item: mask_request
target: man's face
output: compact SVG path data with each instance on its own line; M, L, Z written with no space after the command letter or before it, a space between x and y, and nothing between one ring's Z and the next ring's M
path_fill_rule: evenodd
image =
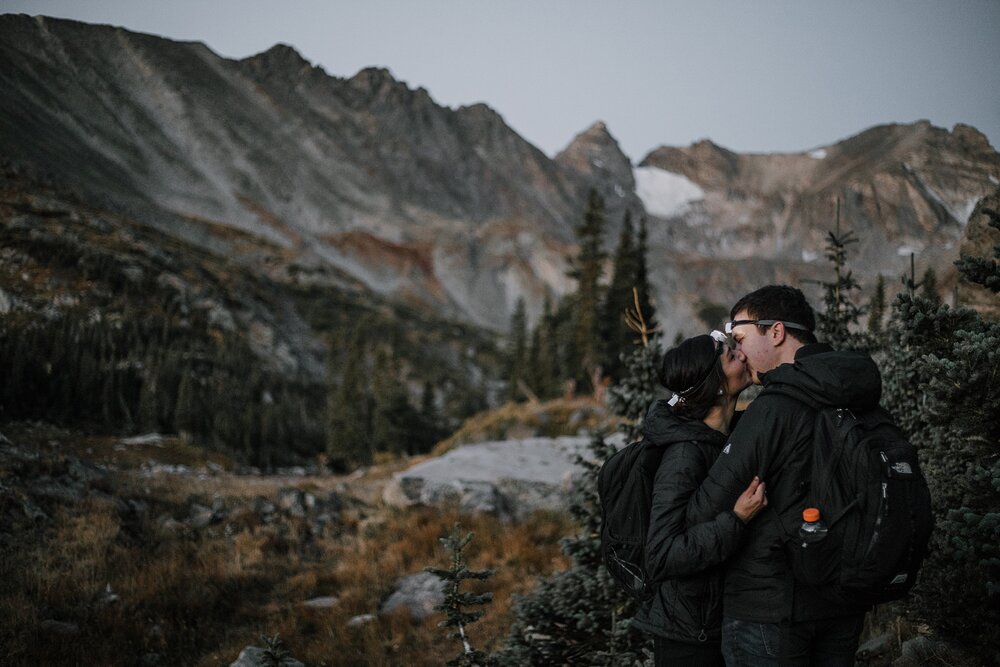
M772 328L761 328L754 324L744 324L733 327L732 335L737 344L737 352L744 356L754 384L761 384L757 373L763 373L773 369L779 364L777 349L771 334ZM753 319L746 310L741 310L734 316L733 321Z

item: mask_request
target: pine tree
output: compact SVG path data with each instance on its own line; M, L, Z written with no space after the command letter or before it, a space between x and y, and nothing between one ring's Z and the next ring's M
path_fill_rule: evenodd
M374 452L387 452L398 455L412 453L413 447L411 441L412 429L417 425L418 415L410 401L399 360L393 350L383 346L376 351L373 384L373 404L371 438Z
M617 381L621 377L622 367L620 357L628 337L628 330L624 322L624 310L631 306L633 298L632 291L638 271L638 258L630 212L626 211L612 266L612 277L603 302L600 321L601 335L604 344L602 352L602 365L606 375Z
M911 257L910 276L902 280L909 290L897 297L879 356L883 373L883 400L913 442L920 447L921 463L931 491L936 522L929 553L914 593L914 615L930 623L939 634L952 637L987 663L1000 664L1000 449L1000 323L964 307L952 308L914 293L918 287ZM956 261L963 279L983 284L1000 277L995 263L992 275L983 263Z
M469 612L466 608L490 603L494 595L490 592L477 594L460 590L463 582L469 580L486 580L496 573L492 570L471 571L467 568L463 552L474 536L471 532L462 537L460 524L455 524L450 535L440 538L440 542L450 553L451 560L449 569L440 569L429 567L424 569L446 581L445 600L434 609L445 613L448 617L438 626L456 629L449 637L462 642L462 652L455 658L445 663L450 667L483 667L494 664L491 658L481 651L473 649L467 633L467 627L481 618L484 612L480 610Z
M860 288L847 266L847 246L858 241L850 230L840 233L840 203L837 199L837 222L835 231L829 231L825 255L834 267L835 278L832 282L820 282L824 290L824 312L817 314L819 335L821 339L838 349L857 349L865 347L861 337L851 331L851 327L856 326L863 310L852 301L851 293Z
M625 368L625 372L621 381L609 391L608 404L612 413L624 417L624 421L621 427L628 441L636 440L641 433L643 419L649 407L656 398L659 390L658 374L661 360L659 332L648 325L639 302L638 289L633 294L634 306L628 310L627 324L636 339L631 350L622 351L622 360Z
M190 367L186 367L182 370L180 382L177 393L176 406L174 412L174 429L184 437L190 437L195 431L195 393L193 373Z
M428 452L439 440L445 436L445 432L441 424L441 418L436 404L434 388L429 381L425 381L422 389L418 422L411 435L413 446L411 454Z
M572 299L573 339L578 366L570 368L578 380L587 383L599 372L601 359L600 338L600 305L602 301L600 280L606 255L602 249L602 241L604 226L604 202L595 190L591 190L582 225L577 230L579 252L571 265L570 277L576 279L577 287Z
M507 399L515 402L521 394L520 384L526 382L528 371L528 358L527 325L525 305L523 298L518 298L511 320L506 353L507 359L507 366L505 377L507 384Z
M644 215L640 220L636 253L637 262L636 273L633 284L638 292L636 308L640 309L650 330L656 330L657 324L656 311L652 301L651 290L649 282L648 261L648 235L647 220Z
M367 371L363 327L359 325L352 334L347 349L341 356L331 351L330 381L327 408L326 450L332 464L338 467L350 468L372 464L373 450L371 436L371 398L367 380ZM344 359L339 379L333 375L337 366L333 363L338 356Z
M941 298L938 292L936 273L932 267L928 267L925 271L921 283L921 289L920 296L925 299L939 305L941 304Z
M883 276L879 274L875 288L875 292L868 304L868 331L871 337L877 338L882 332L886 308L886 304L885 281Z
M537 355L537 362L533 365L534 371L532 388L541 399L549 399L559 395L560 375L558 362L560 354L558 333L555 316L552 310L550 298L546 295L542 317L537 321L533 336L533 346ZM537 333L537 342L534 341Z

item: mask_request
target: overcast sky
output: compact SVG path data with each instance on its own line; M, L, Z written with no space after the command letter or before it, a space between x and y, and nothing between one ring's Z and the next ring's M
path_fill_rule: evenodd
M686 145L703 138L740 152L801 151L829 144L877 124L925 119L948 128L961 121L983 130L996 149L1000 140L1000 0L784 0L780 1L560 0L307 0L283 2L256 0L0 0L1 11L55 16L116 25L173 39L202 41L223 57L243 58L284 42L332 75L348 78L365 66L383 66L412 87L425 87L437 102L453 107L484 101L500 113L512 128L551 156L592 123L602 119L635 163L659 145Z

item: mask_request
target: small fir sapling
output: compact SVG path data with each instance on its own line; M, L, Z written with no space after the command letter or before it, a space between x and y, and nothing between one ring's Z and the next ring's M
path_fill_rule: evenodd
M463 551L473 538L473 533L469 532L463 538L460 525L455 524L450 534L440 538L440 542L450 552L451 562L448 570L429 567L424 569L442 579L447 583L444 602L434 607L436 611L444 612L447 616L438 626L456 629L448 636L462 642L462 651L458 656L446 663L449 667L483 667L494 664L489 656L481 651L473 649L466 631L467 626L479 620L484 614L483 610L466 611L467 607L489 604L493 598L492 591L478 594L459 590L462 582L468 580L486 580L496 573L492 570L471 571L466 566Z

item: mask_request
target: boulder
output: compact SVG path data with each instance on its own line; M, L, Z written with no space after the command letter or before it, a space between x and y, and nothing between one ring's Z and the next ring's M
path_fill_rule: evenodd
M192 504L190 508L188 523L191 527L196 529L205 528L213 522L215 515L212 509L199 504Z
M266 649L253 646L249 646L242 650L237 659L228 667L266 667L274 664L274 662L265 658ZM283 667L305 667L304 663L289 657L284 657L279 664Z
M315 608L330 608L335 606L338 602L338 598L331 596L321 596L307 600L302 603L303 606Z
M361 627L375 621L376 620L376 616L372 614L363 614L355 616L348 620L347 626L354 628Z
M889 654L891 649L891 639L889 635L885 634L872 638L860 646L856 653L856 660L865 664L869 664L873 662L877 662Z
M399 579L397 583L396 591L387 599L380 610L381 614L389 614L401 608L408 610L411 618L414 622L420 622L435 612L434 607L444 602L446 582L437 576L429 572L422 572Z
M536 510L561 510L567 507L569 485L583 470L574 460L577 455L589 456L589 436L496 441L460 446L438 458L425 461L395 475L384 490L383 499L394 507L421 504L433 506L456 505L463 512L489 512L508 519L521 519ZM613 439L620 444L623 438L616 434Z

